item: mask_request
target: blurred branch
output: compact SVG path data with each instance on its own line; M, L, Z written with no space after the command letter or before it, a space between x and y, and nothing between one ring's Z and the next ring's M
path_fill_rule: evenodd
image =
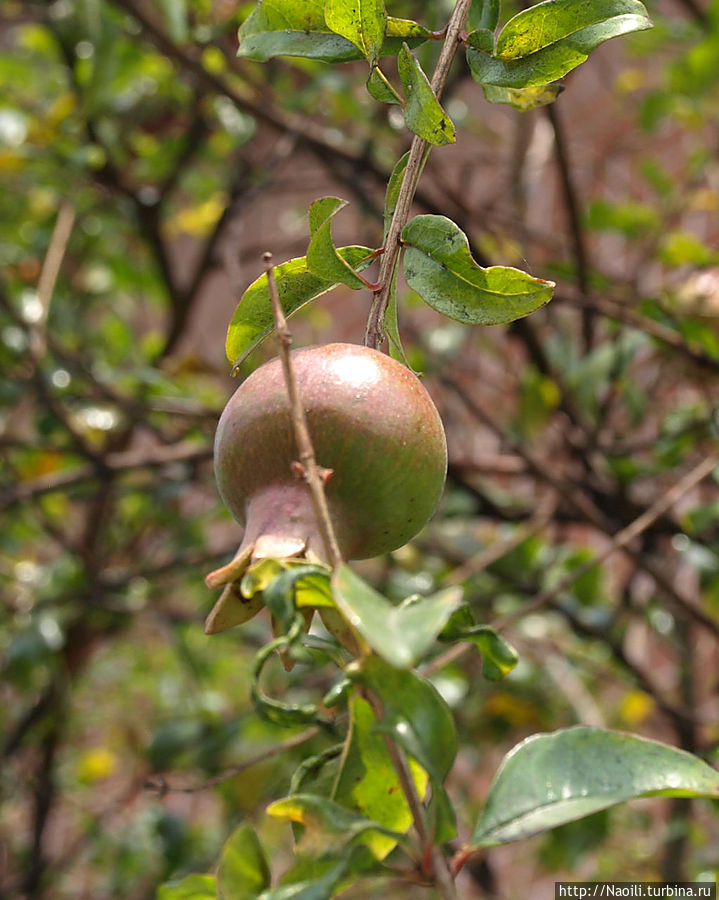
M51 301L58 275L70 238L75 218L74 208L68 200L63 200L60 205L52 235L41 271L37 287L37 298L40 304L41 313L32 324L31 333L31 354L36 361L45 354L46 346L46 326Z
M169 784L164 775L158 775L146 781L144 786L146 790L157 792L161 798L171 793L181 793L190 794L205 791L234 777L250 768L260 764L291 749L300 746L320 734L321 730L318 726L314 726L282 742L259 753L255 756L229 767L222 772L197 784L188 786L181 786Z
M177 445L161 446L150 449L121 451L107 454L103 459L103 468L109 472L123 472L139 469L161 467L177 463L201 461L212 458L212 446L199 447L193 442L186 442ZM94 466L88 465L66 471L53 472L35 479L20 482L0 496L0 509L10 507L43 494L65 489L69 487L96 478L98 473Z

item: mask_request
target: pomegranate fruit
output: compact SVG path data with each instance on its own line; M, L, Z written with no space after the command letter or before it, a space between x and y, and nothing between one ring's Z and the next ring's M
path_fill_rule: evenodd
M447 463L446 441L441 419L426 389L412 372L386 354L358 345L337 343L292 351L293 366L318 465L332 471L326 483L326 498L343 559L369 558L395 549L417 534L433 514L443 489ZM231 397L219 420L215 441L215 473L221 497L235 518L246 527L239 555L265 556L310 555L327 558L306 483L293 472L292 463L298 459L281 362L275 359L254 371Z

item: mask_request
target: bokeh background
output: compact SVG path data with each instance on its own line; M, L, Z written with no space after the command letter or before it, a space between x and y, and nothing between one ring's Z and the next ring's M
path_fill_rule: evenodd
M232 312L268 249L277 262L306 253L308 204L331 193L351 202L334 224L336 243L380 244L383 195L389 172L410 141L400 119L365 93L365 66L279 60L263 65L236 59L236 30L254 4L211 0L5 0L0 9L0 503L0 896L30 900L152 899L160 882L211 868L230 829L245 819L256 823L280 870L292 847L288 830L263 816L266 803L285 794L293 768L325 741L259 721L249 702L247 675L252 656L270 635L266 618L208 639L202 623L214 600L202 578L236 549L242 534L218 502L210 462L215 423L234 386L223 343ZM522 661L506 681L489 684L474 651L433 676L456 713L462 748L448 785L466 837L502 756L523 736L577 723L604 725L654 737L719 762L719 498L716 471L686 489L680 480L717 450L719 368L719 1L649 0L654 30L607 43L567 79L556 105L526 113L488 103L458 58L443 100L458 129L457 144L433 152L421 181L415 210L449 215L466 231L479 262L513 264L558 283L550 306L506 328L469 328L439 317L401 287L400 326L408 356L432 393L446 424L451 459L446 493L434 521L408 547L357 568L391 598L462 582L479 620L492 621L541 600L506 630ZM559 878L715 879L719 870L719 815L710 801L644 800L473 859L460 880L464 897L550 898ZM296 344L363 339L370 295L341 289L319 300L291 321ZM324 675L277 669L275 688L298 697L322 695ZM453 4L396 0L389 10L440 29ZM638 519L636 539L594 568L584 567ZM275 352L269 340L243 364L240 378ZM419 889L383 883L375 896L419 896ZM437 48L417 51L430 72Z

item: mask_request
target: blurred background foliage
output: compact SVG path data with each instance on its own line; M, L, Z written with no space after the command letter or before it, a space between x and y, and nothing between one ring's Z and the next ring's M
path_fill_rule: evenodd
M247 666L270 632L262 616L242 629L206 639L201 624L212 603L203 574L233 553L241 534L218 502L210 463L215 420L234 386L223 351L224 333L237 300L270 249L278 261L306 252L308 203L329 193L352 201L336 223L337 242L379 244L383 190L391 167L410 142L400 117L368 98L363 64L332 67L300 59L258 64L236 60L236 30L254 4L209 0L5 0L0 11L0 501L3 517L0 532L0 737L0 895L9 898L152 898L161 881L210 867L234 824L255 821L280 870L289 848L287 829L264 818L264 805L285 793L294 767L328 740L261 722L248 703ZM397 598L460 581L481 619L513 618L505 633L522 655L515 673L494 686L480 680L480 656L468 654L433 676L456 712L462 745L449 787L466 830L504 753L527 734L579 722L635 731L719 761L719 498L715 471L655 517L626 548L595 568L585 566L717 447L719 369L719 1L650 0L654 29L605 46L568 78L556 105L524 114L486 103L462 62L456 62L444 99L460 140L431 156L417 196L417 211L447 213L469 234L478 261L518 265L559 283L550 307L508 328L472 329L443 321L403 289L400 324L407 349L444 415L450 447L450 478L439 514L411 546L358 567L377 587ZM471 860L460 888L470 897L551 897L557 878L717 878L719 817L710 802L645 800ZM370 297L339 291L292 320L296 342L361 341ZM322 696L327 676L276 667L269 689ZM440 29L452 3L391 3L391 11ZM243 365L243 375L275 352L269 341ZM402 896L402 888L384 884L376 896ZM437 47L418 50L428 69Z

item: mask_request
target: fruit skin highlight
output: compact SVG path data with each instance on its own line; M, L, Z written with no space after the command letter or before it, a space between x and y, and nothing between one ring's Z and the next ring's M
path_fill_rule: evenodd
M318 465L332 471L326 483L327 501L343 559L364 559L394 550L415 536L430 519L441 496L447 469L446 441L441 419L426 389L410 370L384 353L360 345L335 343L292 351L292 362ZM241 550L254 544L258 556L285 555L288 547L302 547L301 555L326 556L307 487L292 468L298 457L280 359L275 359L255 370L231 397L220 418L215 439L215 472L220 495L233 516L246 528Z

